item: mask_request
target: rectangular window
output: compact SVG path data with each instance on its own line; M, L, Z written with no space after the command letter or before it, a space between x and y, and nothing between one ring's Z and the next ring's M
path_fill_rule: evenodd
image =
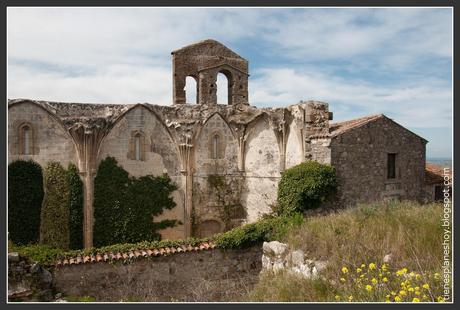
M392 179L396 178L396 155L398 154L392 153L388 153L387 162L387 177L388 179Z

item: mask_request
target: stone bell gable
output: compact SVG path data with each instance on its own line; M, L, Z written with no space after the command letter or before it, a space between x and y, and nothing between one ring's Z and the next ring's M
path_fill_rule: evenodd
M248 61L238 55L222 44L214 40L205 40L179 49L172 52L173 74L173 100L174 104L184 104L186 100L184 88L186 84L186 78L189 76L195 79L197 87L197 103L211 105L217 104L217 75L222 72L226 77L228 81L228 104L248 104Z

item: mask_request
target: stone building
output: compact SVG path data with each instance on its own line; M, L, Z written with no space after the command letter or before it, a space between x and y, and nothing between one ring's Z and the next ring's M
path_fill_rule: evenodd
M77 163L84 186L84 245L89 248L92 244L93 210L93 184L99 161L111 155L133 176L167 174L178 184L178 190L173 194L177 207L165 211L161 218L178 219L184 224L161 231L164 238L182 238L190 236L206 236L223 231L241 223L254 221L270 211L276 200L277 184L283 170L307 160L316 160L333 165L337 170L340 185L336 203L345 205L391 197L403 199L419 199L423 192L426 141L383 115L373 116L341 123L330 123L332 116L327 103L313 101L302 102L282 108L257 108L250 105L248 95L248 61L215 40L205 40L172 52L173 64L173 105L155 105L144 103L122 105L69 103L14 99L8 101L8 160L31 159L43 166L49 161L59 161L65 166L70 162ZM217 102L217 73L222 73L228 78L228 105ZM186 103L184 87L187 76L193 78L197 86L197 104Z

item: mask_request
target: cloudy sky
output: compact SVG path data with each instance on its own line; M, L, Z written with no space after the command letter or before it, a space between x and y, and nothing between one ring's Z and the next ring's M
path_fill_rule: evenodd
M168 105L172 102L171 51L199 40L210 38L220 41L248 60L250 65L249 98L251 104L260 107L280 107L311 99L328 102L337 121L378 113L383 113L430 141L427 146L427 157L451 157L452 105L452 14L450 8L375 8L371 9L253 8L249 9L185 8L8 8L8 98L27 98L54 101L104 103L128 103L145 102ZM219 80L218 87L226 81ZM219 92L219 99L226 95Z

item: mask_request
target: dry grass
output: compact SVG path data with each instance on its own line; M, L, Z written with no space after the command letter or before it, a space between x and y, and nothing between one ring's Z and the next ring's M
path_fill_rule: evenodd
M342 301L350 295L355 294L353 301L386 301L388 293L395 289L395 283L385 284L386 289L377 294L375 289L362 293L369 281L376 277L378 282L383 257L391 253L392 259L389 268L393 282L398 281L397 286L407 278L396 276L397 270L404 268L420 275L411 285L416 288L428 281L432 292L427 293L428 302L434 300L441 290L440 281L433 278L434 273L442 273L442 229L441 224L442 204L419 205L409 202L389 202L368 205L362 205L325 216L320 216L307 219L300 227L292 229L283 240L295 249L302 249L310 259L329 260L329 266L323 273L323 279L311 280L303 280L287 274L271 275L263 276L254 290L248 295L248 299L254 301ZM377 264L377 270L367 273L360 288L353 280L360 275L349 273L346 284L340 281L343 276L341 268L345 266L355 272L363 263L367 266L370 262ZM394 300L395 295L391 295L390 301Z

